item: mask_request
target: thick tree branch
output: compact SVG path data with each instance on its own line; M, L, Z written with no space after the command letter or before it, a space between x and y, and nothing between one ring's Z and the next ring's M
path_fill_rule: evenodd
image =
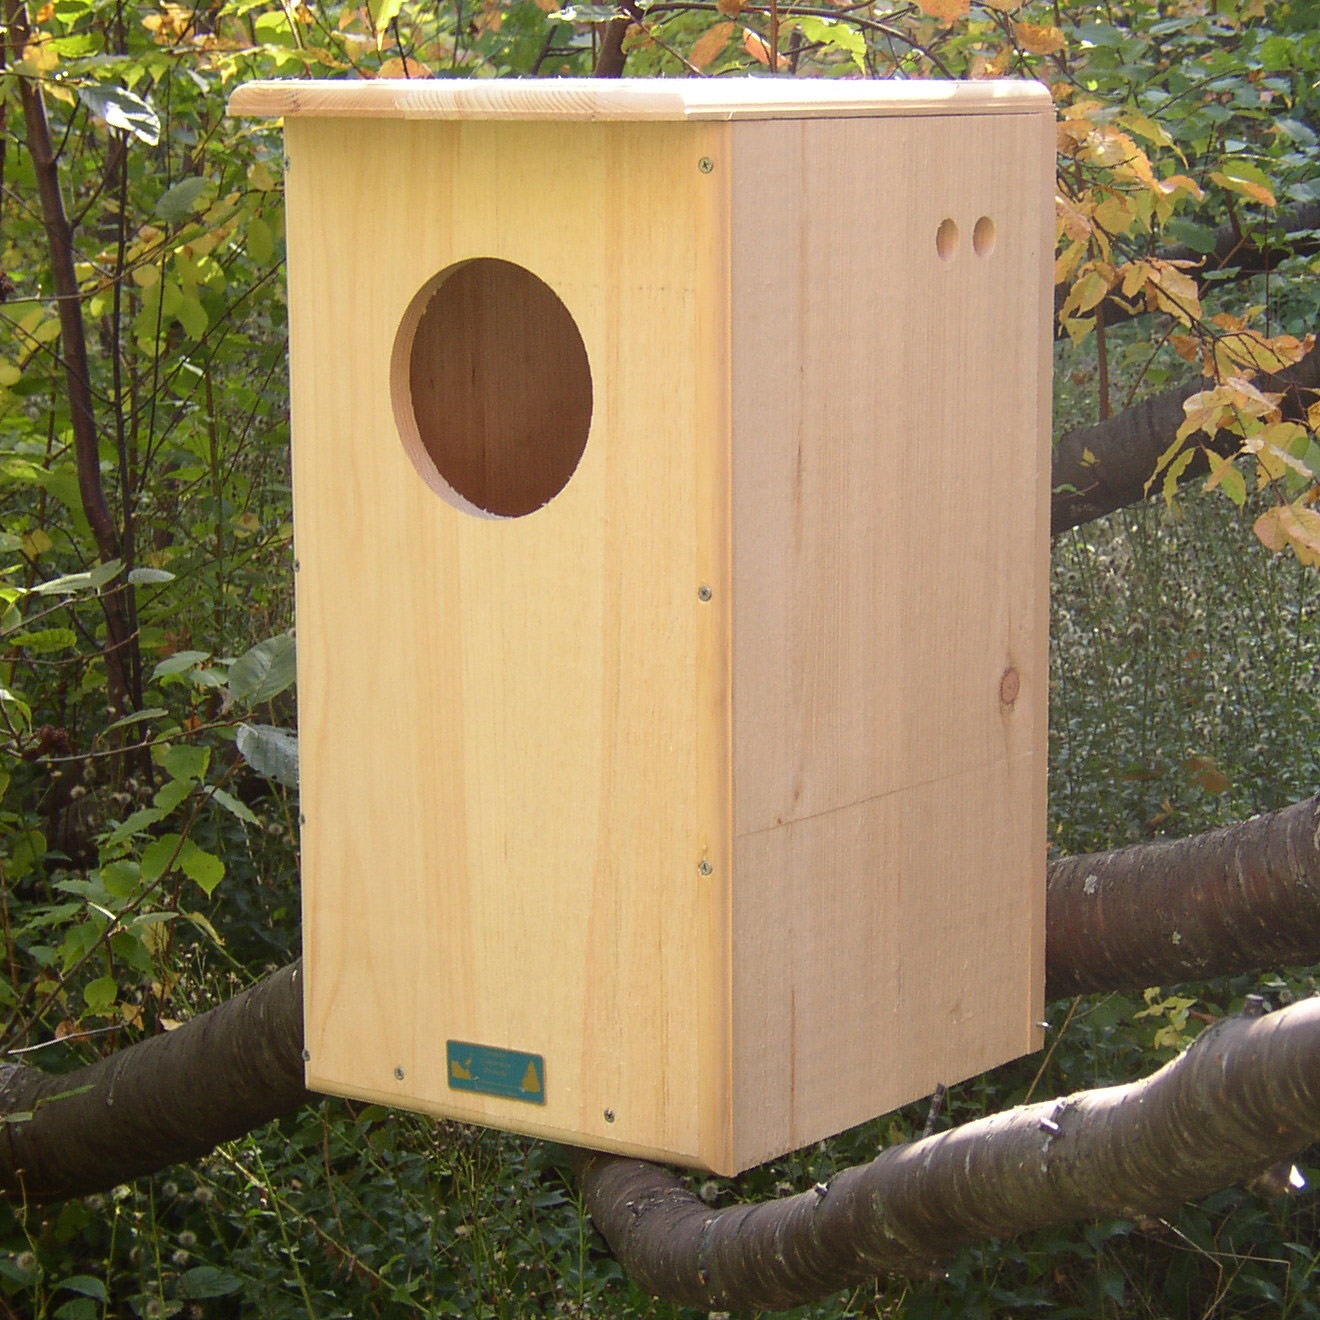
M29 1202L58 1201L104 1189L175 1163L195 1159L219 1145L317 1098L303 1088L300 966L296 964L279 971L245 992L169 1032L155 1036L70 1074L53 1075L25 1066L0 1067L0 1196Z
M1053 463L1052 533L1058 533L1145 499L1145 485L1184 419L1183 402L1192 395L1211 386L1202 379L1160 393L1102 422L1066 433L1056 445ZM1264 392L1284 394L1283 412L1289 418L1304 417L1308 404L1314 401L1303 392L1320 389L1320 345L1295 365L1277 374L1257 378L1253 383ZM1240 438L1222 431L1208 444L1215 452L1228 453L1238 450ZM1182 479L1190 480L1205 473L1205 463L1199 460L1191 465Z
M1320 202L1308 202L1280 209L1276 214L1246 228L1229 222L1215 230L1214 249L1207 254L1180 244L1160 248L1153 254L1158 260L1196 263L1188 272L1201 290L1205 288L1207 274L1225 272L1216 283L1223 283L1231 270L1233 281L1269 272L1290 256L1309 255L1320 250ZM1140 305L1132 309L1115 299L1109 299L1102 304L1105 323L1112 326L1146 313ZM1057 323L1057 316L1067 297L1067 286L1058 286L1055 291L1056 339L1065 333ZM1275 241L1274 235L1284 235L1283 241Z
M583 1153L578 1169L592 1217L629 1275L648 1292L700 1308L751 1307L777 1309L808 1302L885 1272L927 1273L963 1246L988 1236L1006 1236L1060 1221L1109 1214L1132 1219L1165 1212L1182 1201L1258 1176L1320 1136L1320 1000L1308 1000L1267 1017L1230 1019L1206 1031L1185 1054L1148 1079L993 1115L941 1135L884 1151L872 1164L846 1170L827 1186L782 1200L712 1211L672 1174L639 1162Z
M1273 813L1192 838L1141 845L1106 853L1060 859L1049 866L1047 984L1049 998L1114 989L1128 990L1249 970L1310 964L1320 958L1320 800L1319 796Z
M1320 1001L1312 1000L1261 1020L1239 1019L1212 1027L1188 1054L1148 1080L995 1115L946 1134L895 1149L803 1196L715 1212L685 1190L677 1176L651 1165L583 1151L573 1154L592 1212L620 1259L642 1285L672 1299L699 1306L780 1307L799 1303L884 1272L926 1272L967 1242L1099 1213L1138 1217L1262 1173L1320 1136ZM295 963L210 1013L71 1074L52 1076L23 1066L0 1070L0 1196L32 1203L79 1196L190 1158L315 1099L302 1085L300 970ZM1320 958L1320 797L1198 838L1057 861L1050 867L1048 987L1056 996Z

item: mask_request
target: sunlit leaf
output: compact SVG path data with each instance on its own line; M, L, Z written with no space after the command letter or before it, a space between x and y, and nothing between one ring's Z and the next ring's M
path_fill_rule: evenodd
M126 132L146 145L156 146L160 138L160 120L149 102L124 88L101 84L86 84L78 88L79 99L94 114L111 127Z

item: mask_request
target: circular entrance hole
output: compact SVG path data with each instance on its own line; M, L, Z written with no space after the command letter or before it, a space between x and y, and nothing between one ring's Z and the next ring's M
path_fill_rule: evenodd
M982 216L976 221L973 232L973 244L974 250L978 256L987 256L992 253L996 245L996 227L994 222L989 216Z
M412 299L397 332L391 369L394 412L407 452L421 475L434 490L468 512L504 517L520 517L542 508L568 484L585 450L592 413L592 382L586 350L572 315L552 289L527 269L502 259L478 258L456 264L427 282Z

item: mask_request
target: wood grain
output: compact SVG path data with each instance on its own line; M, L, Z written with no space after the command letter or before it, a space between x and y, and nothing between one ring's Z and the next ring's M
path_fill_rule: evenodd
M1052 116L1033 87L794 83L614 85L338 85L235 94L245 113L286 113L303 795L308 1081L313 1088L727 1173L815 1140L1034 1047L1042 999ZM447 1039L545 1056L544 1106L449 1088ZM417 368L413 342L447 273L487 272L458 291ZM587 417L587 442L563 486L547 479ZM517 267L550 295L531 311Z
M696 168L718 128L601 126L586 142L569 127L295 121L288 126L295 480L303 779L309 1078L312 1087L613 1148L727 1168L727 1067L713 1075L728 1006L722 949L728 885L724 676L698 660L717 653L726 600L701 602L727 507L718 464L701 453L721 431L723 324L722 186ZM443 499L418 475L395 428L389 388L392 341L410 300L437 273L466 258L496 256L537 274L575 318L595 382L591 434L577 471L557 498L524 518L477 518ZM545 1055L546 1106L450 1091L444 1070L447 1038ZM351 270L360 253L372 253L370 277Z
M1040 520L1048 495L1048 365L1044 350L1051 247L1042 222L1048 119L1025 114L960 121L926 118L737 125L732 183L734 836L734 1079L740 1138L739 1162L814 1139L1034 1047L1042 1008L1047 539Z
M280 80L248 83L235 90L229 102L230 114L275 117L420 118L575 121L720 120L776 118L976 114L1049 110L1049 92L1038 83L1012 80L978 82L783 79L745 78L416 80Z

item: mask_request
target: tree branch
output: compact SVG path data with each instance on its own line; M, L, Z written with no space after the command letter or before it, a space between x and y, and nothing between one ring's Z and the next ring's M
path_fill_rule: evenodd
M1069 1219L1106 1214L1139 1217L1262 1173L1320 1136L1320 1000L1310 1000L1259 1021L1239 1019L1215 1025L1181 1058L1149 1079L995 1115L939 1136L893 1149L803 1196L715 1212L685 1190L678 1176L648 1164L585 1151L572 1153L594 1218L639 1284L675 1301L708 1307L782 1307L810 1300L882 1272L927 1272L968 1242ZM297 963L206 1014L73 1073L52 1076L21 1065L0 1069L0 1196L32 1203L83 1195L191 1158L316 1099L303 1087L301 975ZM1320 958L1320 801L1320 796L1263 817L1190 839L1053 862L1049 878L1047 982L1051 997Z
M1067 432L1056 445L1053 463L1052 531L1053 535L1146 499L1145 485L1184 419L1183 401L1211 384L1202 378L1155 395L1101 423ZM1301 392L1320 389L1320 344L1301 361L1279 373L1258 378L1253 383L1264 392L1284 394L1283 411L1286 418L1305 417L1307 402ZM1222 431L1206 443L1216 453L1236 453L1241 438ZM1191 480L1206 473L1206 463L1198 458L1187 470L1182 480Z
M1275 215L1244 230L1230 222L1216 229L1212 252L1205 253L1181 244L1165 246L1153 253L1157 260L1196 263L1188 271L1200 290L1204 289L1209 274L1233 270L1232 281L1267 273L1288 257L1312 254L1320 250L1320 202L1308 202L1281 209ZM1112 297L1102 303L1098 312L1111 327L1146 313L1142 306L1132 307ZM1065 333L1056 321L1067 296L1067 286L1057 286L1054 295L1055 337L1060 339ZM1273 241L1268 234L1298 235L1293 241ZM1214 282L1222 285L1230 279L1226 273ZM1262 240L1257 237L1263 233L1268 235Z
M0 1066L0 1196L29 1203L63 1200L103 1190L175 1163L196 1159L221 1144L317 1099L303 1087L300 965L296 963L277 972L236 997L167 1033L152 1037L69 1074L48 1074L27 1066Z
M929 1273L963 1246L989 1236L1007 1236L1056 1222L1109 1214L1137 1220L1258 1175L1298 1152L1320 1134L1320 1000L1307 1000L1267 1017L1230 1019L1207 1030L1186 1053L1148 1079L999 1113L931 1138L886 1150L871 1164L846 1170L827 1186L782 1200L712 1211L671 1173L640 1162L584 1153L577 1163L590 1214L626 1271L645 1290L690 1307L778 1309L809 1302L881 1273Z
M1139 845L1107 853L1064 858L1050 864L1048 878L1047 996L1051 998L1116 989L1129 990L1256 969L1306 965L1320 957L1320 800L1319 796L1278 811L1196 837Z

